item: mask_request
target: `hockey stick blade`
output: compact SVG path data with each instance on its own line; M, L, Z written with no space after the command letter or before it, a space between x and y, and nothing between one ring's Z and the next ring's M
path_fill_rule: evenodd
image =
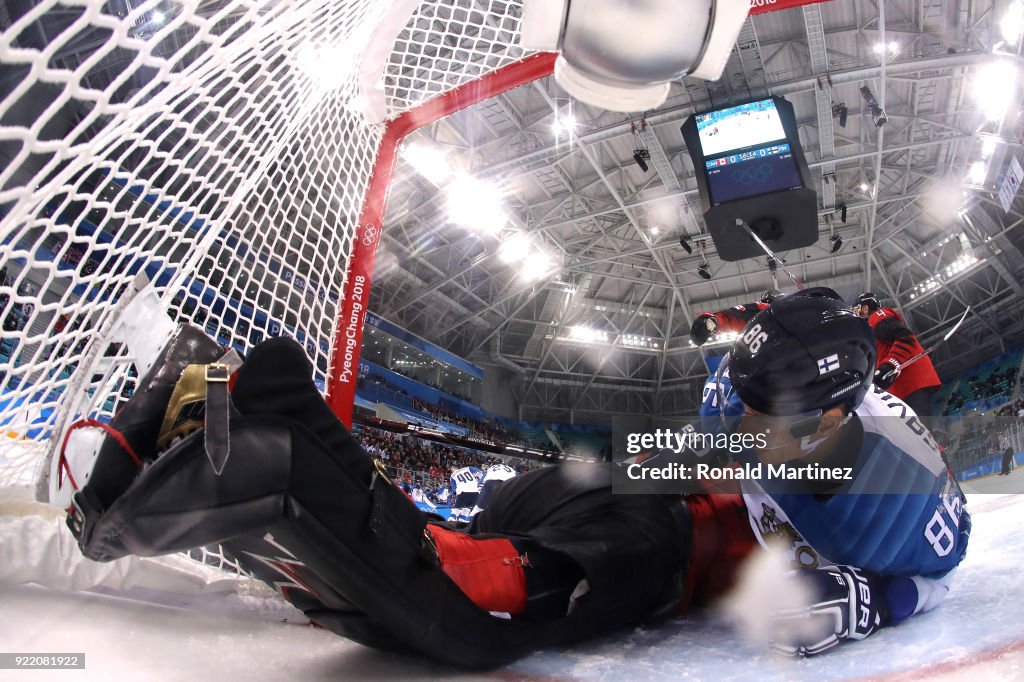
M910 365L924 357L932 352L943 343L947 341L958 329L963 323L971 309L969 305L956 324L944 335L942 339L933 344L929 347L916 355L912 357L905 362L898 365L896 371L897 374Z

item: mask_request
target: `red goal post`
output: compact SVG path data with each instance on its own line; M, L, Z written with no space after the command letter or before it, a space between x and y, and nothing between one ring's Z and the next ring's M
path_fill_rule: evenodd
M349 262L334 339L328 395L329 404L341 420L350 426L358 376L358 366L364 322L372 279L376 252L382 231L387 199L400 145L409 134L446 116L507 91L551 74L556 55L552 53L539 53L525 58L434 98L388 122L375 158L372 177L365 198Z

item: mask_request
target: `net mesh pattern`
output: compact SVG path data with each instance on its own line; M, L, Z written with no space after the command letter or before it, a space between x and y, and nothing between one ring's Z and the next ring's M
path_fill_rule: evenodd
M54 441L72 419L110 419L131 396L138 376L127 346L112 339L142 273L174 322L190 322L241 353L267 337L290 336L305 346L322 390L327 382L333 332L356 225L372 173L374 157L387 120L524 56L517 44L519 3L439 0L426 2L233 0L44 0L0 5L0 324L0 485L35 484L44 498Z

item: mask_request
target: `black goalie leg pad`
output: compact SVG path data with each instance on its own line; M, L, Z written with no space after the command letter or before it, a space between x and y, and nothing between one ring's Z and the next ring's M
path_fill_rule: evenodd
M215 473L204 446L204 432L199 430L177 444L141 473L121 496L105 510L92 508L90 497L81 493L74 495L73 503L84 523L78 534L80 548L85 556L96 561L110 561L126 555L154 556L217 543L244 533L260 530L281 519L286 502L292 461L292 434L288 422L238 417L232 424L230 435L235 453L228 461L220 476Z
M685 529L676 524L666 504L652 496L612 495L610 480L601 477L574 494L580 502L562 504L575 519L571 524L552 509L551 520L565 526L561 534L529 531L526 539L578 561L593 586L593 594L567 615L546 620L507 619L495 617L477 607L441 569L424 531L428 520L405 495L371 465L363 450L351 440L338 452L325 452L311 439L309 448L300 445L296 432L296 452L287 514L289 522L277 537L315 575L406 646L428 657L455 665L482 668L504 664L543 646L559 646L577 642L616 628L645 621L668 601L678 603L681 584L681 545L687 540L689 518L683 519ZM318 623L343 635L366 642L348 623L327 613L306 612ZM579 530L610 517L615 523L609 537L584 538ZM613 547L618 540L649 535L639 562L633 553ZM642 521L657 524L657 530L638 532L634 511ZM610 551L615 557L607 566L597 554ZM619 523L616 511L625 511L632 524ZM490 530L500 536L512 532L512 525ZM623 575L641 582L614 581Z
M261 416L235 418L231 427L232 454L220 476L215 474L204 449L202 430L181 441L145 470L110 508L100 514L83 514L90 522L81 534L80 545L85 556L103 562L129 554L153 556L226 541L240 563L279 590L315 622L346 637L378 648L406 650L460 666L489 667L508 662L539 646L560 643L549 636L548 624L511 621L497 618L478 608L442 571L424 533L427 519L381 472L338 421L340 451L328 451L321 440L296 421Z
M253 378L272 375L254 371L265 365L280 376L298 376L302 363L275 362L292 353L285 343L267 345L267 354L254 354L239 373L233 397L245 415L230 421L231 454L220 476L215 473L203 447L201 431L186 438L148 467L106 511L80 514L88 520L80 536L83 552L92 559L109 560L127 554L154 555L228 541L234 555L251 571L277 588L315 622L342 635L375 647L411 650L453 665L489 668L513 660L538 647L564 645L631 622L653 605L645 603L624 616L606 595L629 593L628 583L613 591L604 587L630 571L606 570L600 556L615 544L608 538L581 540L578 530L596 518L584 509L574 510L574 523L550 517L563 531L548 537L536 527L528 535L580 562L594 589L586 604L567 616L547 621L496 618L476 606L441 569L424 531L428 520L370 459L337 419L320 418L323 406L309 395L309 408L287 416L253 413L258 386L246 384L246 369ZM602 484L596 516L614 518L621 505ZM514 532L516 526L503 525L491 531L500 534ZM612 564L626 563L634 569L641 568L630 556ZM638 569L647 582L663 583ZM628 536L637 536L632 524Z
M261 532L243 535L221 543L220 552L243 567L249 574L269 585L316 624L354 641L374 648L408 653L412 651L390 630L353 605L350 601L322 579L294 554L291 548L305 555L309 553L299 548L305 546L295 535L289 521L282 521Z
M340 451L325 451L310 432L296 433L296 453L285 523L270 530L276 541L301 560L305 568L369 618L364 621L353 620L350 615L327 609L305 611L318 624L354 640L384 648L404 648L447 663L471 667L493 667L517 658L540 646L559 643L550 639L551 624L523 622L495 617L477 607L442 570L425 532L428 519L371 461L350 436ZM396 644L381 644L367 636L367 623L372 623L371 636L383 631L393 633Z

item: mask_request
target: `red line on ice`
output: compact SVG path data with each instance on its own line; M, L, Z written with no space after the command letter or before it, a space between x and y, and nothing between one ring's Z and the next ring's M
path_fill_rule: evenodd
M863 682L908 682L914 680L925 680L939 675L943 675L999 658L1006 654L1024 650L1024 637L1005 644L973 654L968 654L962 658L939 662L928 666L864 678L862 678Z

